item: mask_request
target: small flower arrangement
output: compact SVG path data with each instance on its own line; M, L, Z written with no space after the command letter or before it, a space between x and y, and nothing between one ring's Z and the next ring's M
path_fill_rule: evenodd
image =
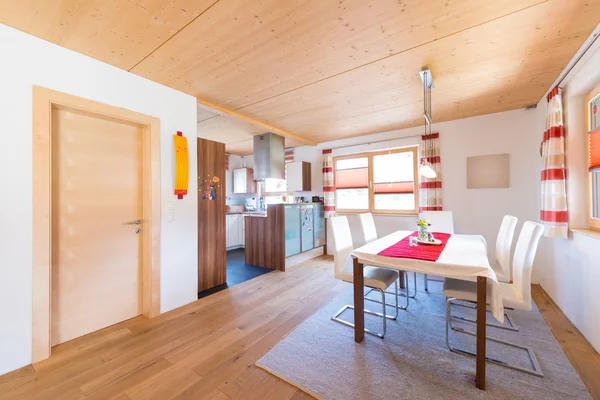
M432 225L428 223L425 218L421 217L417 219L418 233L418 239L424 241L424 240L428 240L428 227Z
M202 184L199 190L202 194L202 199L207 200L216 200L216 189L221 185L219 184L220 180L218 176L213 176L211 179L210 175L206 175L208 176L205 178L198 177L202 179Z
M427 227L431 225L426 221L426 219L421 217L417 219L417 225L420 227Z

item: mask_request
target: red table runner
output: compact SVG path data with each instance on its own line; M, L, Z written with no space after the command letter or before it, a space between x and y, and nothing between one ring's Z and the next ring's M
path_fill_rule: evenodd
M414 248L409 245L409 237L419 235L416 231L406 237L397 243L389 247L378 253L378 255L399 258L405 258L429 261L437 261L445 247L451 235L446 233L432 232L433 236L437 239L441 240L442 244L438 245L432 245L420 244Z

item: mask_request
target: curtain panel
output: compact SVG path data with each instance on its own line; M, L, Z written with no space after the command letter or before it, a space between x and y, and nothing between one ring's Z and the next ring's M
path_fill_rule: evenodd
M325 219L335 215L335 192L333 174L333 161L332 150L323 150L323 180L324 202L324 209Z
M430 163L431 167L437 174L436 178L430 179L426 178L420 174L419 193L419 212L428 211L442 211L442 178L440 158L439 137L439 133L432 133L431 135L421 135L420 152L420 166L426 161Z
M562 98L557 86L547 95L546 129L544 133L542 145L542 155L543 165L541 173L541 201L540 220L545 229L544 236L568 238L568 214L566 188L566 174L565 133L563 122Z

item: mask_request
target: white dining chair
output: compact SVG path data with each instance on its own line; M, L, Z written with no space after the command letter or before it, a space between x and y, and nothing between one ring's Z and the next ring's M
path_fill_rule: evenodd
M427 229L431 232L439 232L443 233L454 234L454 230L453 215L452 211L424 211L420 213L420 216L426 220L431 226ZM429 279L428 275L424 273L424 285L425 291L428 291L428 280L442 282L441 280L433 279Z
M499 282L504 282L509 283L511 280L511 271L510 258L514 233L518 220L515 216L507 215L503 218L497 237L495 252L495 262L491 264L496 274L497 278ZM508 325L492 323L486 323L489 326L515 331L520 331L510 313L505 313L505 318L507 319ZM469 308L476 308L472 304L456 303L453 305ZM474 319L456 316L455 319L459 319L463 321L474 323Z
M517 242L513 259L513 283L499 282L504 306L519 310L532 311L531 278L533 263L540 238L544 230L543 225L528 220L523 226ZM476 303L477 297L477 286L476 282L445 278L443 293L446 297L446 344L452 352L475 357L474 353L451 346L449 342L449 328L457 332L476 336L475 332L452 326L452 320L457 318L451 314L451 307L456 300L461 300ZM523 372L542 377L543 372L532 348L486 335L489 340L509 346L526 350L532 364L534 368L530 369L511 364L489 357L486 361ZM488 285L487 296L487 303L490 304L490 285Z
M496 242L495 255L496 261L495 263L497 267L493 268L496 273L498 281L503 282L511 282L511 270L510 259L513 239L515 230L518 220L516 217L509 215L505 215L500 226Z
M370 243L379 238L373 216L371 213L363 213L359 214L359 218L362 230L365 243ZM399 292L397 295L404 297L407 297L406 303L404 307L401 307L401 309L407 309L409 304L408 298L415 298L417 291L416 272L414 272L414 287L413 294L410 296L408 284L407 283L406 289L407 293L406 294ZM369 296L369 295L374 289L370 289L365 296ZM395 295L397 293L385 292L391 295ZM379 300L371 299L370 300L375 302L379 302ZM408 277L404 281L408 283ZM406 276L407 272L403 271ZM401 275L399 273L399 280Z
M354 283L353 274L353 261L351 255L353 248L353 242L347 217L343 216L329 217L334 243L334 274L335 278L349 283ZM386 319L397 320L398 312L398 299L396 295L396 304L395 315L387 315L386 311L385 292L391 285L395 285L397 293L398 280L398 272L394 270L369 266L364 266L364 286L379 291L381 295L382 313L378 313L365 309L365 313L381 317L383 322L383 332L374 332L365 327L365 332L381 338L385 337L387 325ZM353 323L344 320L340 318L341 314L348 309L354 309L353 305L345 305L331 318L332 320L350 327L354 327ZM365 298L367 301L372 299Z

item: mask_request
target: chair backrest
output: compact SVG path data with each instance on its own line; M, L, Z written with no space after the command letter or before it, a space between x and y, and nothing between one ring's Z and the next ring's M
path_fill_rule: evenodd
M453 216L452 211L424 211L420 213L421 217L425 218L427 222L431 225L428 230L431 232L439 232L452 234L454 233Z
M377 239L378 237L376 228L373 216L371 213L364 213L359 215L360 221L365 241L365 243L369 243Z
M544 229L542 225L528 220L524 224L519 235L516 246L513 261L513 284L523 300L524 304L526 310L531 310L531 278L533 263L537 249L540 237L542 236Z
M347 217L345 216L335 216L329 218L331 226L334 243L334 276L338 279L340 279L346 265L350 260L350 254L353 249L353 243L350 229Z
M514 233L518 219L515 217L507 214L503 219L499 230L496 242L495 256L505 278L509 281L511 280L511 273L510 258Z

